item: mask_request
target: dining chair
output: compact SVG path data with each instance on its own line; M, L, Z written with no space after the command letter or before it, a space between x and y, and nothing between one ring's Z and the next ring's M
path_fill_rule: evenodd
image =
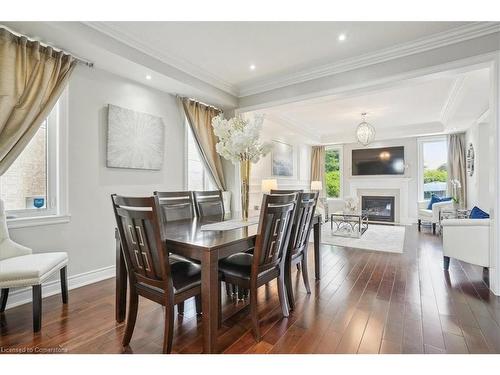
M297 193L301 193L304 191L301 189L272 189L271 191L270 189L270 194L286 194Z
M160 206L163 214L162 217L164 222L189 219L194 218L195 214L194 204L192 192L188 191L162 192L155 191L153 195L158 196Z
M250 291L250 310L253 330L256 340L260 341L260 331L258 315L257 292L259 287L277 278L280 304L283 316L288 318L289 312L285 284L285 263L294 212L297 201L297 194L277 195L270 195L264 194L261 209L255 245L253 253L243 252L232 255L220 261L219 268L221 275L221 280L228 282ZM219 307L221 302L219 296Z
M301 270L302 276L307 293L310 294L311 292L308 275L307 261L309 241L309 236L312 228L313 220L319 193L317 192L299 193L292 225L290 240L288 244L287 257L285 265L285 281L287 292L289 306L292 311L295 307L295 303L291 278L291 270L294 265L301 266Z
M68 302L67 270L68 256L66 252L55 252L39 253L33 254L31 249L14 242L9 235L4 207L4 203L0 198L0 313L1 314L5 311L8 299L9 291L12 288L32 287L33 330L35 333L41 331L42 315L42 284L58 271L60 275L62 301L65 306Z
M224 216L224 207L222 193L219 189L214 191L197 191L193 192L194 201L196 209L196 212L199 217L210 216Z
M163 349L163 353L170 353L172 348L174 324L174 306L195 295L197 312L201 312L201 267L197 264L187 261L171 260L165 242L164 226L161 225L160 206L158 196L148 197L125 197L112 194L112 199L115 216L127 269L130 287L129 306L125 332L122 343L124 347L130 343L136 322L138 310L138 297L141 296L165 306L165 319Z

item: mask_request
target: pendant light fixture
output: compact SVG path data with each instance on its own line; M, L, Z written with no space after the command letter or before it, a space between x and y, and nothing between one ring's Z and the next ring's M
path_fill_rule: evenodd
M361 114L362 116L362 121L358 126L356 131L356 135L357 139L362 145L366 146L372 142L374 140L375 136L375 129L372 125L367 122L366 121L366 117L367 113L365 112Z

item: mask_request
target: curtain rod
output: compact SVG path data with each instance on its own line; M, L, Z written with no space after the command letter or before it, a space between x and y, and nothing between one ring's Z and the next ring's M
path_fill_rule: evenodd
M197 99L189 97L186 97L176 94L176 97L182 99L187 99L193 101L194 101L208 107L213 108L221 112L223 112L223 110L222 109L210 104L208 104Z
M43 42L32 38L28 36L15 31L4 25L0 24L0 28L3 28L16 36L20 37L24 37L29 40L33 42L37 42L41 45L45 47L49 47L57 51L63 52L65 54L72 56L76 61L78 63L87 67L92 68L94 67L94 63L89 60L79 57L63 49Z

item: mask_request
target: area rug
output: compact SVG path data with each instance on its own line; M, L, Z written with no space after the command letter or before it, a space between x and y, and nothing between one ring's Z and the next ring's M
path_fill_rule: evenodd
M372 225L371 223L365 233L359 238L349 238L331 235L330 223L325 223L322 227L322 243L359 249L397 253L403 253L405 234L405 226L378 225Z

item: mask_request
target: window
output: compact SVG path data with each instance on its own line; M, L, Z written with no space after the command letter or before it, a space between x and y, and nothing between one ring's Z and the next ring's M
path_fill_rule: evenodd
M448 178L447 171L447 141L445 137L433 137L429 138L423 138L419 139L419 194L422 199L430 199L433 194L443 198L447 193L447 182Z
M62 105L58 102L49 116L42 124L26 147L5 173L0 178L0 197L4 202L8 219L22 219L44 217L61 214L59 205L58 207L60 185L58 163L58 157L60 153L59 136L59 112Z
M325 170L326 190L326 194L327 198L338 198L342 197L342 147L335 147L331 146L326 148L325 153Z
M215 190L215 185L212 181L210 173L206 168L199 152L199 150L191 129L186 120L187 146L187 189L192 191Z

